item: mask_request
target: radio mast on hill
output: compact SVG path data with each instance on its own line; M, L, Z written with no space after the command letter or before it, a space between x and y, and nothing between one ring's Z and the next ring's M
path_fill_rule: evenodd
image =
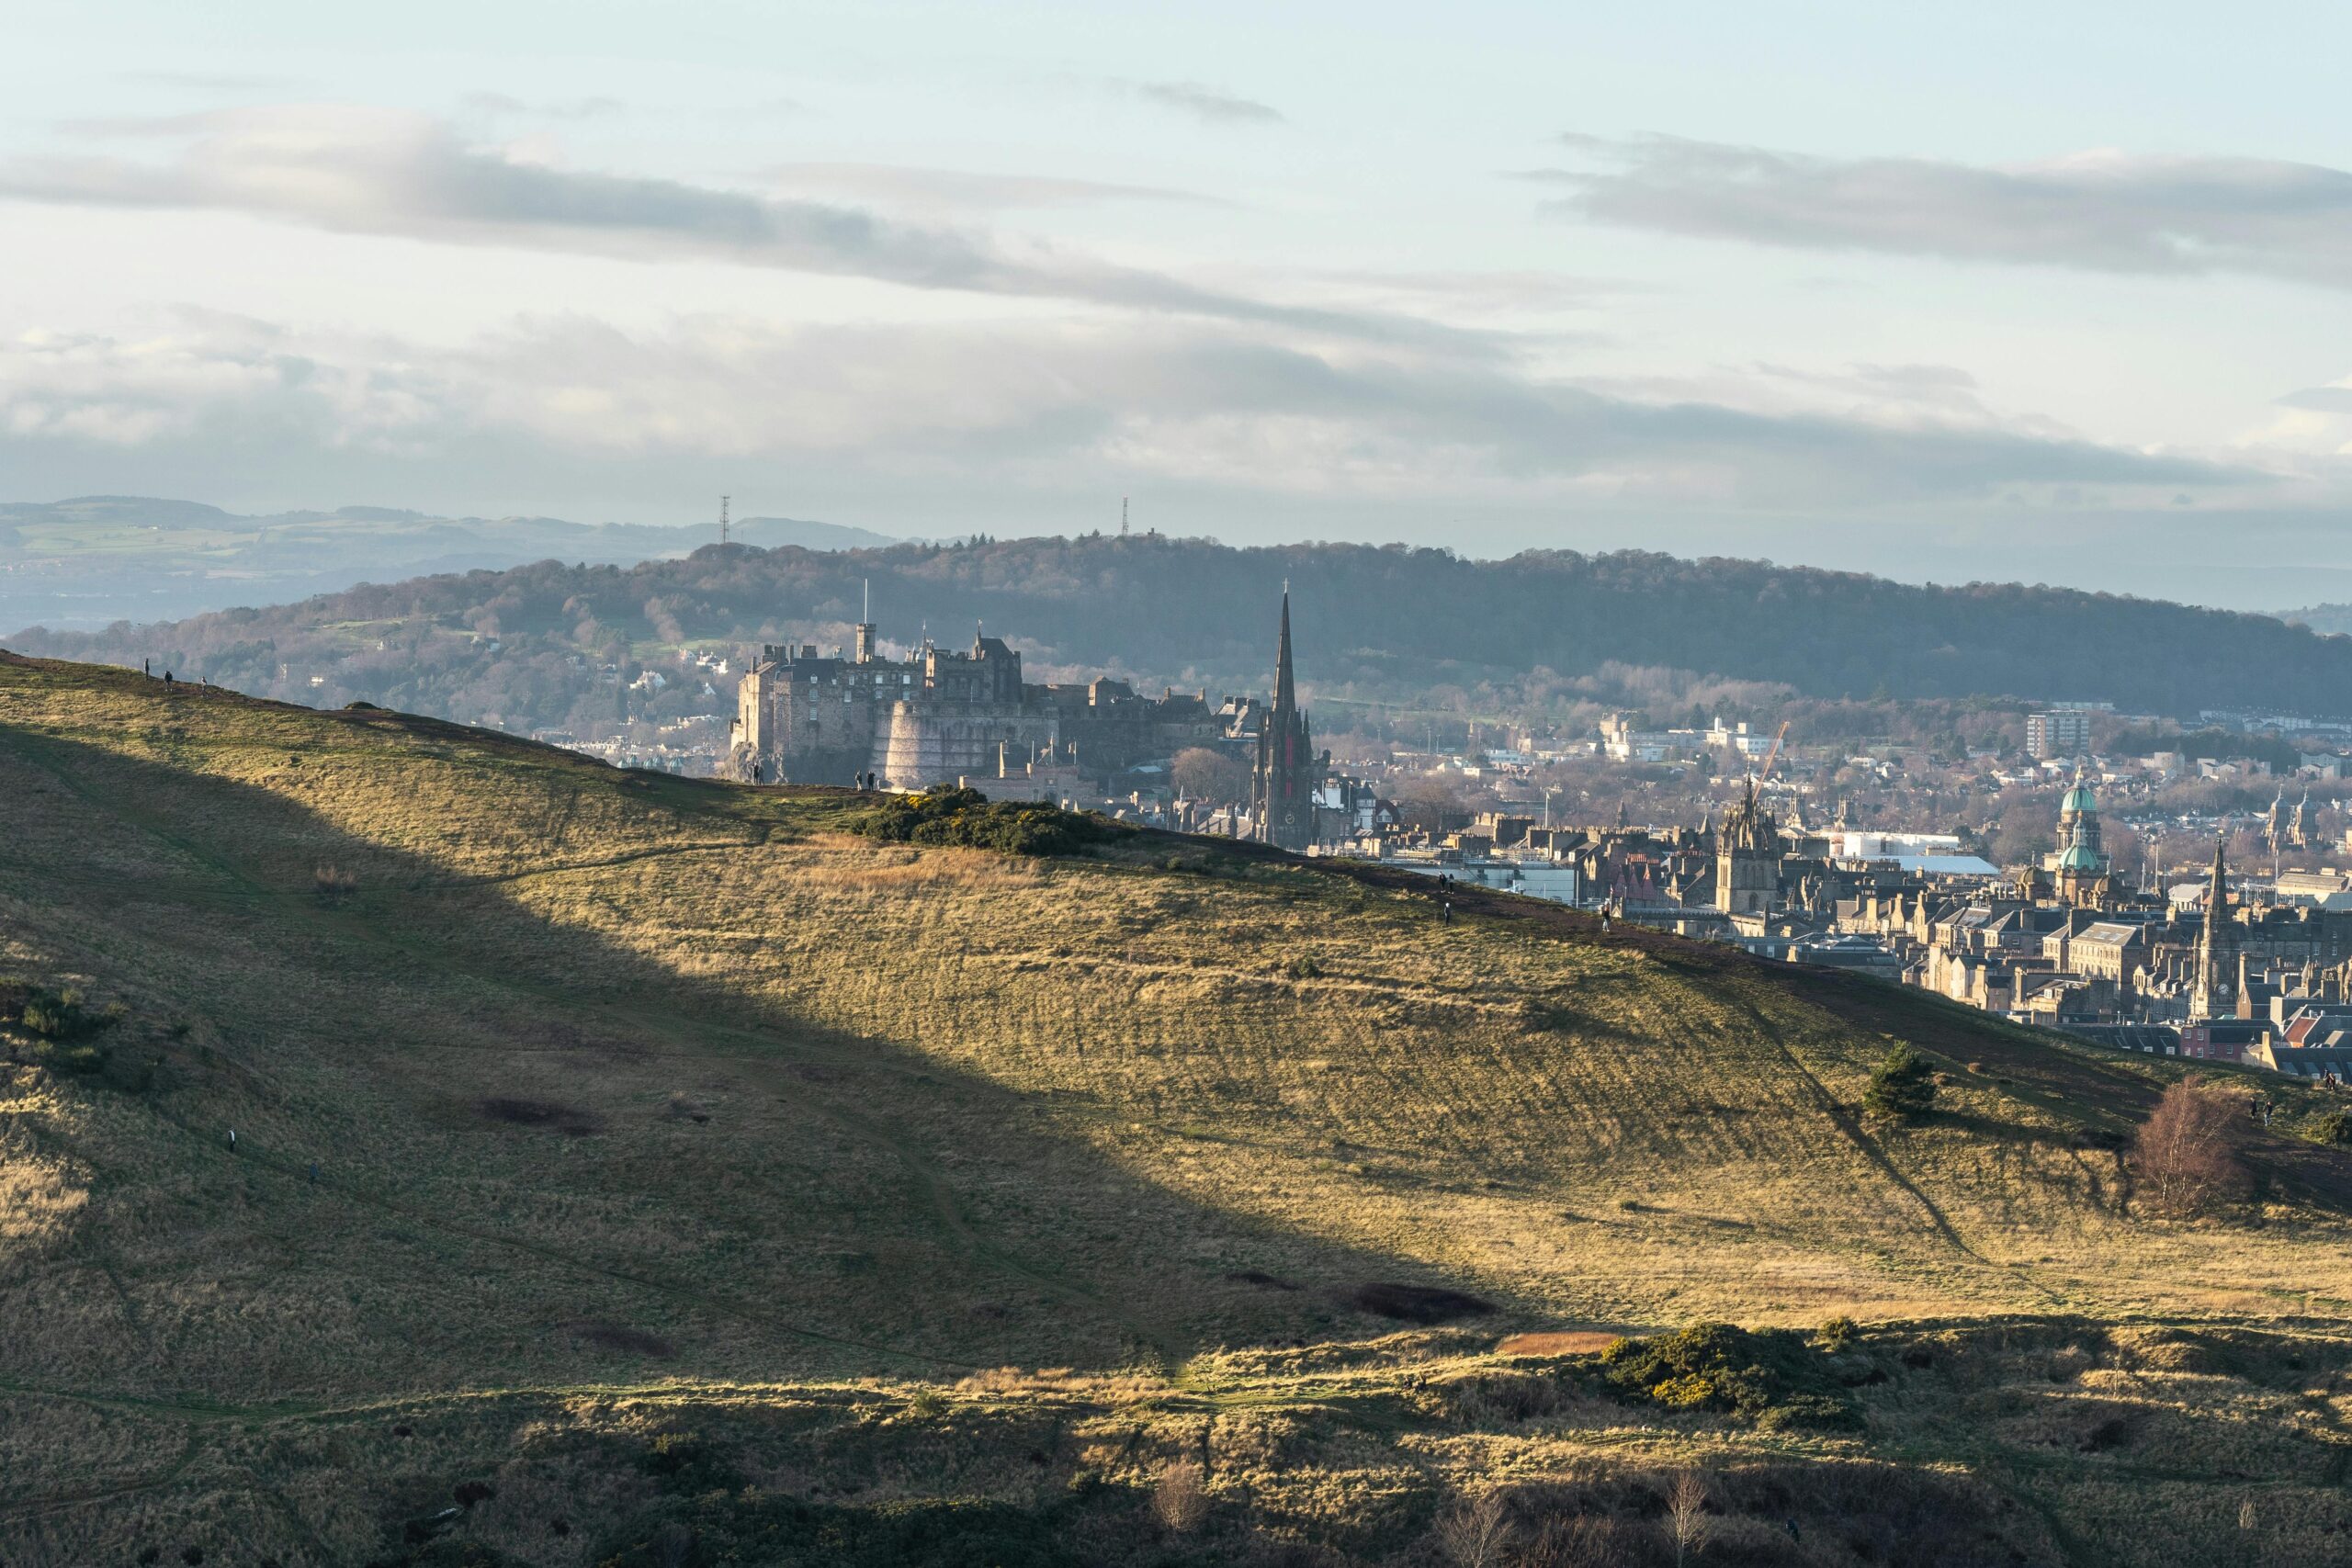
M723 546L729 542L729 511L730 496L721 495L721 542Z

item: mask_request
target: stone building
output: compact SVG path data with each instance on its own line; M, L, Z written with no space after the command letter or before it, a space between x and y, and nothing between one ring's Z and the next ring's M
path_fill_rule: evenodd
M1186 746L1214 743L1219 731L1204 694L1167 693L1158 699L1140 697L1125 682L1105 679L1077 685L1029 684L1023 680L1020 655L1000 639L977 634L967 652L926 644L903 660L881 657L874 623L859 623L852 649L827 657L811 644L765 646L739 685L730 767L736 777L753 782L851 784L868 780L882 789L916 790L967 779L985 790L988 780L1012 777L1041 761L1098 781L1145 760L1168 756Z
M1786 845L1772 816L1759 806L1752 776L1741 799L1727 813L1716 834L1715 904L1719 910L1734 916L1769 914L1779 900Z

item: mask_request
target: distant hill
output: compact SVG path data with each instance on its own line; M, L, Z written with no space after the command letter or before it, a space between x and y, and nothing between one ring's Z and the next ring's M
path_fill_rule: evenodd
M1408 703L1476 693L1543 671L1560 683L1638 666L1781 685L1813 697L1954 698L1980 694L2112 702L2125 710L2193 716L2199 708L2272 705L2331 713L2352 707L2352 644L2263 616L2061 589L1993 584L1939 588L1750 560L1541 552L1484 562L1437 550L1321 543L1241 550L1209 541L1097 536L829 550L729 546L626 568L550 562L358 588L295 604L98 633L20 635L10 645L30 651L132 664L148 656L244 690L311 701L366 700L460 717L555 726L591 694L594 664L687 643L726 649L774 639L844 644L868 586L885 640L964 642L978 622L1020 649L1033 670L1126 674L1142 684L1252 690L1265 682L1281 584L1293 586L1302 673L1317 693Z
M582 525L547 517L444 518L413 511L363 506L245 517L198 502L145 497L90 496L52 502L0 502L0 632L30 626L96 627L124 618L148 620L338 591L362 581L402 578L430 572L499 569L552 556L576 562L625 562L683 554L716 536L716 525L685 528L622 524ZM780 518L745 518L735 528L748 543L831 549L876 547L894 541L864 529Z
M2277 617L2290 624L2305 626L2317 633L2328 636L2352 636L2352 604L2322 604L2295 610L2280 612Z
M0 1067L6 1083L0 1416L13 1447L0 1549L8 1562L163 1560L447 1562L1424 1564L1445 1560L1451 1512L1504 1484L1512 1530L1607 1531L1611 1561L1662 1562L1662 1478L1705 1468L1715 1527L1747 1563L2131 1564L2233 1560L2245 1494L2278 1562L2325 1562L2351 1520L2327 1399L2352 1366L2341 1323L2352 1156L2312 1143L2334 1102L2317 1089L2211 1067L2279 1101L2273 1129L2242 1125L2262 1199L2206 1224L2151 1218L2119 1150L2183 1064L2097 1052L1904 990L1598 922L1554 907L1417 879L1216 841L1123 832L1053 858L875 841L856 831L874 801L844 791L758 790L608 769L574 754L383 710L309 711L112 671L0 657ZM1943 1083L1928 1121L1891 1126L1860 1111L1869 1074L1898 1038L1927 1051ZM1600 1346L1713 1320L1746 1325L1665 1342L1655 1363Z

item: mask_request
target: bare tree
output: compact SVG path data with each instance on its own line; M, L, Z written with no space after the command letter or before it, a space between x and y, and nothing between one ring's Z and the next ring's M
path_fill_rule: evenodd
M1634 1568L1635 1562L1649 1562L1648 1554L1632 1551L1614 1521L1603 1516L1579 1515L1548 1520L1531 1547L1515 1560L1520 1568Z
M2150 1209L2165 1214L2188 1215L2245 1191L2249 1176L2238 1148L2239 1127L2245 1115L2244 1100L2193 1074L2168 1088L2137 1134L2133 1148L2133 1168L2146 1190Z
M1216 749L1197 747L1179 750L1172 760L1171 770L1175 783L1185 796L1221 804L1248 800L1252 786L1251 769L1239 760Z
M1512 1532L1504 1497L1499 1491L1489 1491L1476 1498L1461 1498L1440 1516L1435 1527L1439 1546L1456 1568L1492 1568L1502 1562L1510 1545Z
M1165 1528L1175 1533L1191 1533L1204 1521L1210 1506L1201 1464L1189 1459L1171 1460L1162 1467L1153 1492L1152 1507L1155 1516Z
M1711 1527L1705 1510L1711 1495L1704 1478L1696 1471L1683 1470L1677 1474L1667 1495L1668 1529L1675 1545L1677 1568L1682 1568L1688 1554L1703 1550Z

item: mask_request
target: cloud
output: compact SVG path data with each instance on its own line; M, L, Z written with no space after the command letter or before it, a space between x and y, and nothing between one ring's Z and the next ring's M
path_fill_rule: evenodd
M1894 424L1813 412L1770 414L1693 401L1646 401L1454 361L1271 344L1261 333L1159 321L802 327L710 315L644 333L572 317L527 320L455 348L283 328L234 317L180 312L123 334L36 334L0 344L0 456L82 452L94 476L140 457L226 466L265 455L302 473L471 472L490 490L518 469L568 476L768 468L888 487L922 482L1010 497L1095 482L1156 481L1262 498L1313 496L1444 506L1498 502L1838 508L1973 500L2066 488L2134 497L2260 489L2267 476L2245 468L1953 423Z
M1136 97L1212 125L1288 125L1288 118L1271 106L1192 82L1139 82L1122 85Z
M794 163L768 170L769 180L781 189L867 200L903 209L983 214L1010 210L1069 208L1121 202L1158 203L1227 207L1232 204L1215 197L1171 188L1050 176L1006 175L867 163Z
M1281 304L1200 288L1166 275L1121 266L1046 245L1008 246L983 233L888 220L850 206L766 197L676 180L558 168L526 144L500 149L469 142L446 122L404 111L338 106L289 106L109 123L110 133L176 141L175 155L160 162L93 155L17 159L0 164L0 197L99 206L228 209L345 232L395 235L449 243L513 245L645 260L698 256L750 265L870 278L910 288L1068 300L1138 311L1193 315L1476 354L1498 352L1492 339L1410 318Z
M2254 274L2331 288L2352 288L2352 173L2318 165L2254 158L2162 156L2095 150L2033 163L1983 166L1915 158L1826 158L1731 144L1657 137L1615 141L1573 135L1562 139L1584 160L1579 167L1536 170L1521 175L1566 189L1547 209L1556 215L1657 231L1803 249L1870 252L2157 276Z
M2352 386L2332 385L2297 390L2276 400L2278 404L2289 408L2315 412L2335 413L2352 413Z

